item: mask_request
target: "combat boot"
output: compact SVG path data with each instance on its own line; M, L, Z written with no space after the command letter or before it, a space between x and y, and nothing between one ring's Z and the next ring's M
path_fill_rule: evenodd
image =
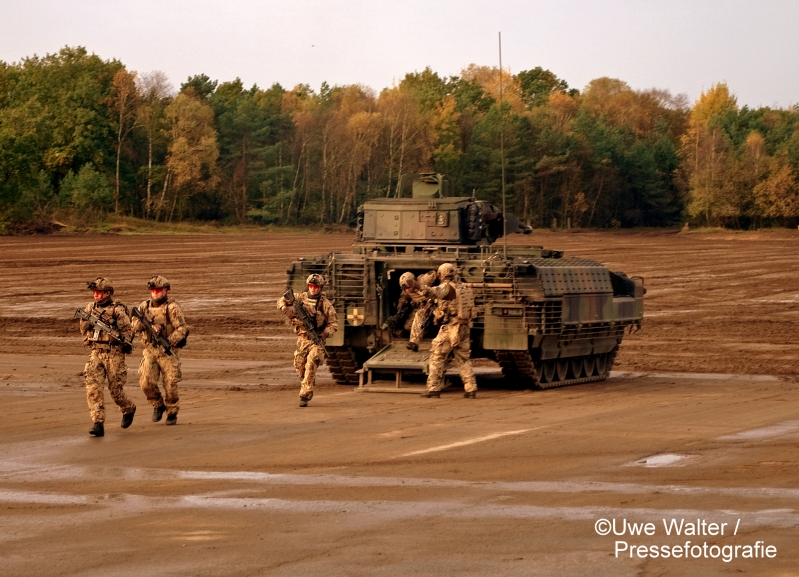
M440 391L433 391L429 390L424 392L419 395L424 398L440 398Z
M476 397L476 391L472 391L470 392L464 392L464 398L471 399L475 399Z
M177 421L177 414L169 414L166 419L166 423L165 424L169 426L174 425L176 425Z
M126 429L132 424L136 410L135 406L132 411L128 413L123 414L122 419L121 428Z
M152 419L153 422L159 422L162 418L163 414L166 410L166 406L165 405L161 405L159 406L154 408Z
M104 424L101 422L95 422L92 429L89 432L89 434L95 437L104 437Z
M418 348L418 344L413 342L409 342L406 346L407 349L414 352L418 352L419 346Z

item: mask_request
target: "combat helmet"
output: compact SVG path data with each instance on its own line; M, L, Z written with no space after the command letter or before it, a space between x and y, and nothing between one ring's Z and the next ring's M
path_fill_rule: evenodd
M147 285L149 290L158 289L170 289L171 287L169 282L164 276L156 275L149 279Z
M441 280L455 280L456 270L455 266L451 263L444 263L438 267L438 275Z
M400 276L399 283L400 287L404 290L412 287L416 280L415 275L411 272L405 272Z
M312 284L323 288L325 284L325 280L323 276L319 274L312 274L307 277L306 281L306 285L310 285Z
M98 277L92 281L87 282L87 289L94 291L110 291L112 295L114 292L113 282L109 279L104 277Z

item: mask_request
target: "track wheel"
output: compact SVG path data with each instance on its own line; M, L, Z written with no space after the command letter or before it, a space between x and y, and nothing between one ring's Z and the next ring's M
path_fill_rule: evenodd
M571 378L577 379L581 377L583 373L584 361L584 357L574 357L570 359L570 366ZM586 376L590 376L590 372L589 374Z
M607 366L608 353L601 353L595 356L595 362L596 370L597 374L601 375L605 373Z
M570 363L568 359L558 359L556 362L556 371L557 381L561 382L565 382L568 372Z
M592 355L589 355L582 358L583 368L584 373L586 377L594 376L595 372L596 361L596 357Z
M548 360L543 362L542 373L542 382L547 383L552 383L556 382L556 375L557 371L556 362L553 360Z

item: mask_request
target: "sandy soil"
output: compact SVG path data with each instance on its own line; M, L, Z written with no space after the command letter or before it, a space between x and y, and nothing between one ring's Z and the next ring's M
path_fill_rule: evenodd
M612 379L602 383L539 392L506 390L497 378L482 379L479 399L466 401L454 390L430 401L410 395L361 394L334 384L325 370L311 408L299 410L291 357L293 340L274 308L288 262L294 257L350 247L350 236L280 233L241 236L0 238L0 528L0 574L7 575L697 575L799 575L797 541L799 482L799 345L793 334L799 312L799 233L783 232L733 234L613 233L541 234L515 239L601 260L613 269L645 277L648 290L643 331L625 338ZM84 282L102 274L116 280L118 296L133 306L146 297L145 279L156 273L167 275L193 329L183 356L182 410L177 428L155 424L134 376L140 351L131 356L128 392L140 408L132 428L118 429L119 414L110 410L104 439L91 439L80 370L86 358L71 314L90 299ZM775 546L775 558L733 559L615 557L615 541L648 546L709 546ZM655 524L654 536L601 536L594 529L599 519ZM724 535L666 535L662 519L726 524Z

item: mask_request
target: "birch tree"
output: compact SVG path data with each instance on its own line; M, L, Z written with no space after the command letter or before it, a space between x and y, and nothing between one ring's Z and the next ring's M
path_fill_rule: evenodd
M124 69L120 69L115 73L112 83L110 105L116 127L116 162L114 196L114 212L119 214L120 190L120 167L123 142L135 125L137 117L137 110L139 95L136 84L136 73L130 72Z

